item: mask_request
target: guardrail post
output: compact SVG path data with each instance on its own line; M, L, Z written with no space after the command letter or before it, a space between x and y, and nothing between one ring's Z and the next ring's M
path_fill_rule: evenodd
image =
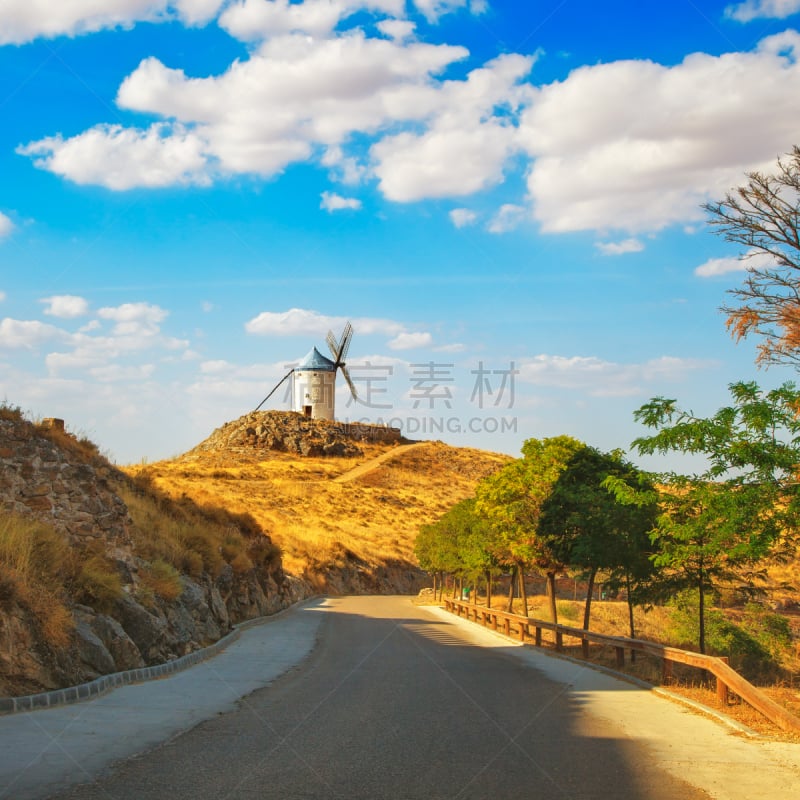
M519 628L519 638L521 642L525 642L528 626L527 622L520 621Z
M616 646L615 648L616 667L624 667L625 661L625 651L624 647Z
M718 700L725 705L728 701L728 686L718 677L716 677L716 692ZM728 657L722 656L719 660L727 664L729 661Z
M498 619L497 614L492 614L492 629L497 632L498 623Z
M589 642L586 637L582 637L581 641L582 657L587 660L589 656Z
M505 617L503 623L503 631L506 636L510 636L510 621L508 617Z
M561 652L563 648L563 633L558 629L555 633L555 648L557 652Z
M537 626L535 628L535 647L542 647L542 631L541 627Z
M666 657L662 659L662 682L666 685L670 684L672 679L672 662Z

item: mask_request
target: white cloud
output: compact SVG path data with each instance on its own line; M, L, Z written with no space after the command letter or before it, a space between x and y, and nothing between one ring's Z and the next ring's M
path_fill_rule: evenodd
M740 183L746 170L772 168L776 154L784 152L795 139L800 121L797 99L800 66L797 59L800 34L790 30L762 41L754 51L719 55L692 54L673 67L646 61L621 61L576 69L565 80L542 87L528 109L521 114L520 138L533 162L527 182L537 218L545 231L599 230L654 231L669 225L703 219L700 203Z
M0 303L5 301L7 296L5 292L4 291L0 291Z
M747 0L730 6L725 9L725 16L744 23L749 22L755 19L766 18L782 19L800 11L800 0Z
M166 310L158 306L142 302L126 303L116 307L105 307L98 310L97 314L101 319L113 321L115 324L113 330L114 336L151 336L159 332L161 322L169 315Z
M357 210L361 209L362 205L361 201L355 198L346 198L335 193L324 191L321 195L321 202L320 207L330 213L339 210Z
M403 332L388 342L388 347L393 350L407 350L430 346L432 343L432 337L430 333L426 332Z
M645 390L646 385L658 381L674 382L683 380L692 372L708 369L713 363L696 359L687 359L665 356L640 364L622 364L608 361L595 357L567 357L542 354L530 359L524 359L517 363L520 371L519 380L539 386L584 391L591 396L629 396L638 394Z
M449 211L449 216L452 223L456 228L463 228L474 224L477 220L477 213L467 208L457 208Z
M644 245L639 239L633 238L628 238L618 242L596 242L595 247L604 255L609 256L620 255L629 253L640 252L644 249Z
M9 235L14 229L14 225L10 218L1 212L0 213L0 239L1 239Z
M21 348L32 349L50 341L60 341L68 336L57 327L34 320L17 320L10 318L5 318L0 321L0 349L16 349Z
M469 9L472 13L477 15L485 12L488 8L488 4L486 0L413 0L414 4L423 15L431 22L435 22L443 15L457 11L461 9Z
M89 309L89 304L84 298L72 295L59 295L45 298L39 301L45 305L44 313L47 315L65 319L70 319L86 315Z
M765 254L751 251L742 258L736 257L713 258L703 263L694 270L694 274L700 277L714 277L734 272L742 272L751 269L773 268L777 266L777 262L771 257Z
M526 214L526 209L520 206L513 204L503 204L486 228L490 233L499 234L509 232L515 229L523 220Z
M324 337L328 330L332 330L337 336L348 320L346 317L326 316L312 310L293 308L284 312L262 312L245 324L247 333L274 336L296 336L300 335ZM394 336L404 332L405 328L402 324L391 320L371 318L352 318L352 323L355 334L380 334Z
M68 178L79 184L98 184L114 190L125 190L137 187L158 188L172 185L209 184L208 165L203 142L197 135L180 126L157 123L144 130L125 128L119 125L99 125L69 139L64 139L59 135L43 139L17 148L19 154L32 156L35 166Z
M158 21L177 17L190 24L199 24L211 19L226 0L64 0L55 3L50 0L5 0L0 6L0 44L20 44L31 41L39 37L52 38L60 35L75 36L111 28L132 26L136 21Z
M401 41L406 39L412 36L416 27L414 23L408 20L392 19L388 19L377 22L377 28L384 34L393 39Z

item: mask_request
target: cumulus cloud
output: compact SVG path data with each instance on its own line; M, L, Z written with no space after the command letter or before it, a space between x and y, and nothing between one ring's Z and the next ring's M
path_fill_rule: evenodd
M380 335L392 337L386 345L393 350L405 350L427 346L432 343L431 333L423 332L409 331L404 324L391 319L358 317L350 318L324 315L312 310L293 308L283 312L262 312L245 324L246 331L251 334L271 336L306 336L322 340L330 329L337 336L349 320L352 324L356 336L361 335Z
M72 295L59 295L45 298L39 301L45 305L44 312L47 315L65 319L71 319L86 315L89 309L89 304L84 298Z
M701 203L740 183L745 170L770 168L777 153L783 153L796 136L799 119L796 100L800 69L797 58L800 35L793 30L764 39L754 51L729 53L718 56L694 53L675 66L665 66L648 61L620 61L575 69L565 80L542 87L521 117L520 138L533 163L527 182L536 217L545 231L599 230L654 231L674 223L702 219Z
M62 35L74 36L117 27L129 27L137 21L154 21L178 18L190 24L204 23L214 16L226 0L72 0L54 3L49 0L5 0L0 7L0 44L22 44L40 37L50 38Z
M713 258L703 263L694 270L694 274L700 277L714 277L734 272L742 272L751 269L773 268L777 266L777 262L769 255L750 250L744 257L735 257Z
M321 202L320 207L330 213L339 210L357 210L361 209L362 205L361 201L355 198L346 198L335 193L324 191L321 195Z
M0 239L2 239L10 234L14 229L14 225L10 218L1 212L0 213Z
M98 184L114 190L125 190L137 187L157 188L166 186L196 184L205 185L209 183L207 158L204 152L204 143L198 136L179 125L157 123L144 130L125 128L119 125L99 125L66 140L59 135L43 139L17 148L17 153L32 157L35 166L65 177L79 184Z
M415 349L428 346L432 344L432 337L430 333L426 332L403 332L388 342L389 348L393 350L406 350Z
M0 319L0 349L32 349L48 342L63 340L68 336L57 327L34 320L17 320L10 318Z
M619 255L636 252L644 251L644 244L639 240L635 238L628 238L618 242L598 242L594 245L603 255L610 256Z
M467 208L457 208L449 211L449 216L452 223L456 228L463 228L474 224L477 220L477 213Z
M97 314L100 319L114 321L113 332L114 336L144 336L153 335L159 332L161 323L168 316L168 312L159 306L143 302L127 303L114 307L105 307L98 310Z
M541 386L585 391L592 396L629 396L641 393L647 385L655 381L679 381L685 379L690 373L713 366L712 362L695 359L688 359L665 356L640 364L622 364L608 361L595 357L567 357L542 354L519 362L519 380Z
M728 6L725 10L725 16L744 23L757 19L766 18L782 19L800 11L800 0L747 0Z
M514 204L503 204L487 226L487 230L491 233L498 234L510 232L517 228L526 215L526 208Z

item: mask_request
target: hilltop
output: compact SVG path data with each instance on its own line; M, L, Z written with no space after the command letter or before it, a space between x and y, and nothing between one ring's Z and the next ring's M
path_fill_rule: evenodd
M196 447L174 459L125 469L130 475L147 481L171 498L187 497L202 505L211 504L250 514L282 550L284 569L324 592L410 592L421 587L423 579L413 556L413 544L420 525L435 520L453 504L471 495L477 482L509 461L508 456L475 449L453 447L440 442L408 442L394 429L307 419L294 412L254 412L224 425Z

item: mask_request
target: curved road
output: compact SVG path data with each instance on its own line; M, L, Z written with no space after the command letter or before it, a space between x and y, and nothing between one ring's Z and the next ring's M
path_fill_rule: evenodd
M682 782L680 769L667 771L652 764L664 762L663 753L657 759L649 746L630 739L619 727L588 710L589 701L570 684L552 680L517 657L512 644L499 641L487 648L481 638L492 635L450 623L441 612L413 606L408 598L356 597L330 600L303 613L322 614L316 649L300 666L243 699L236 710L206 721L146 754L124 762L101 779L58 796L72 800L100 800L300 798L429 799L440 798L625 798L629 800L666 800L702 798L710 796ZM673 704L650 698L671 709Z

